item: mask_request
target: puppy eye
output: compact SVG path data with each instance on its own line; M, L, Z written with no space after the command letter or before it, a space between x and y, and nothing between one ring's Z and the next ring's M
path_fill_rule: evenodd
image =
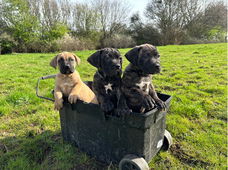
M157 52L155 52L154 55L157 59L158 58L160 57L160 54Z
M156 58L159 58L160 56L160 54L158 52L156 55Z
M72 58L70 58L69 61L74 61L74 59Z
M57 61L60 62L64 60L65 59L61 58Z

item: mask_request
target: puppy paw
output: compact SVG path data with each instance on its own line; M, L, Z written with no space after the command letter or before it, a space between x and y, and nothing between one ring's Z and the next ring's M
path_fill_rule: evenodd
M63 106L63 100L61 99L59 100L55 100L54 105L54 109L56 110L60 110Z
M165 103L161 100L160 99L156 101L156 104L159 110L166 111L167 107Z
M143 106L146 110L150 110L154 108L155 106L155 102L151 96L150 95L146 95L145 97L144 95Z
M69 103L73 104L74 102L75 104L78 98L78 95L74 94L70 94L68 98Z
M105 112L109 112L113 110L114 108L114 104L110 101L106 101L105 103L101 103L101 109Z
M128 115L133 111L130 109L126 106L127 107L117 108L116 111L116 115L121 117L127 115Z

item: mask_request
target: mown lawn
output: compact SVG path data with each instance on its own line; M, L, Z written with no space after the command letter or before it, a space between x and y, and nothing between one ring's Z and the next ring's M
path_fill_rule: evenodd
M163 67L162 73L153 77L153 82L157 91L172 95L173 97L171 106L167 116L167 128L173 136L174 144L168 152L161 152L151 161L150 166L153 169L227 169L227 60L227 44L221 44L194 45L174 46L176 45L158 47L161 57L161 63ZM78 170L82 169L117 169L116 165L106 165L101 163L81 152L75 147L63 141L60 131L59 113L54 111L52 102L40 99L35 94L35 88L37 79L42 76L58 72L49 66L49 62L56 54L22 54L0 55L0 165L0 169L74 169ZM82 61L81 65L77 68L83 80L91 80L96 69L86 62L87 57L95 51L79 51L75 53L80 57ZM50 92L53 87L54 80L46 80L41 85L42 93L50 97ZM123 55L129 49L120 49ZM124 58L124 69L128 62Z

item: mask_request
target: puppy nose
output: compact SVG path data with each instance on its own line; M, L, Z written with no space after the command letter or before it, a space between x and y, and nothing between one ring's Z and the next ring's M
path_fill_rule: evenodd
M65 68L68 69L71 67L68 65L66 65Z
M116 69L120 69L121 67L122 66L118 64L117 66L116 64Z
M156 64L155 66L156 68L160 68L160 64Z

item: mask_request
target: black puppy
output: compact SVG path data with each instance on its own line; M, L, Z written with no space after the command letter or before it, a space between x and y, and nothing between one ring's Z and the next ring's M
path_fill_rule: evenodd
M128 107L134 112L142 113L148 111L152 109L156 106L160 109L164 110L166 106L164 102L158 98L153 85L151 82L152 74L159 73L161 69L160 66L160 56L156 48L149 44L142 44L144 45L137 46L132 49L125 54L126 58L129 60L130 64L126 68L123 75L122 82L122 91L126 99Z
M117 49L109 48L105 48L100 50L99 50L90 56L87 60L90 64L94 66L98 69L94 76L92 87L95 94L96 94L97 98L102 110L107 114L115 114L118 116L125 114L129 112L126 102L121 92L121 85L122 63L122 59L120 54L118 50Z

